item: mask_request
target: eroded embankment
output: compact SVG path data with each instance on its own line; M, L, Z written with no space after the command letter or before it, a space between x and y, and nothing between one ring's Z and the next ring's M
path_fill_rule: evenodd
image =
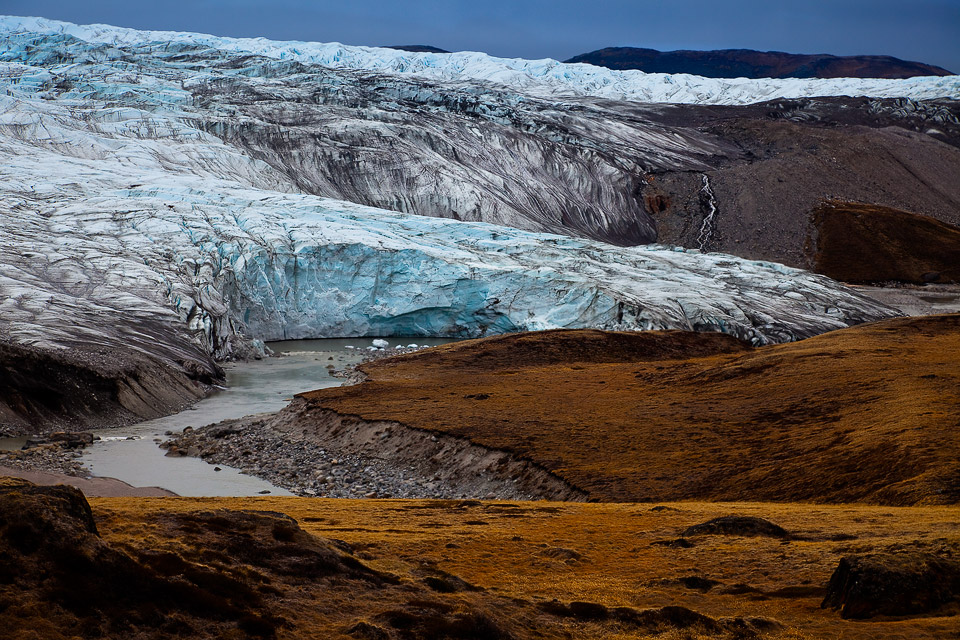
M315 407L376 422L395 421L442 435L451 435L531 460L587 492L591 499L615 501L684 500L752 500L877 503L890 505L957 504L960 498L955 465L960 451L955 429L960 417L960 315L891 320L838 331L794 343L745 350L742 345L706 344L704 335L675 332L616 334L604 332L539 332L463 342L415 354L361 365L369 380L359 385L315 391L301 395Z
M395 421L370 421L317 407L299 397L281 412L224 422L185 432L164 445L172 454L200 456L206 461L234 466L301 495L343 498L378 497L409 498L466 498L582 501L587 494L536 464L505 452L470 443L469 439L412 428Z
M127 342L62 346L43 348L0 341L0 435L19 435L120 426L174 413L206 396L216 384L222 383L224 374L218 365L198 347L161 327L154 327L156 334L146 334L144 327L137 327L142 344Z

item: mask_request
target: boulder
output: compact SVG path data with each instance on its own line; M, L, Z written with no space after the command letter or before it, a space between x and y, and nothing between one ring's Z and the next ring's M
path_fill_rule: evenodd
M762 536L780 538L786 538L790 535L785 529L765 519L751 516L738 516L734 515L715 518L703 523L689 527L680 534L685 537L699 535L721 535L754 536Z
M841 559L828 584L826 596L820 607L839 609L842 617L860 619L878 616L906 616L931 613L960 597L960 562L928 553L881 553L868 555L848 556Z

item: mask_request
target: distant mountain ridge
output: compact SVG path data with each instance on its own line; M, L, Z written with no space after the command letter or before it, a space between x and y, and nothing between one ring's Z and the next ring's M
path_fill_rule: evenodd
M737 49L702 51L684 50L663 52L652 49L628 47L610 47L576 56L565 61L569 63L587 63L616 70L639 70L649 73L682 73L715 78L840 78L845 77L899 79L921 76L947 76L955 74L943 68L918 62L906 61L890 56L869 55L837 56L826 54L796 54L774 51L765 52L746 49Z
M428 45L389 45L382 48L387 48L397 50L420 53L451 53L451 52L440 48Z

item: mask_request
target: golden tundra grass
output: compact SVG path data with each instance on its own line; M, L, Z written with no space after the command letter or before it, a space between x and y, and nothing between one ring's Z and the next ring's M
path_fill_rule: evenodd
M417 569L428 565L449 572L487 591L462 594L432 594L437 599L467 600L479 607L495 608L489 599L504 596L533 604L546 600L583 601L642 609L678 604L714 617L762 617L780 622L784 628L769 637L800 638L956 638L960 615L891 620L847 621L831 610L820 610L821 593L840 557L851 553L903 549L960 553L960 508L685 502L661 504L600 504L519 502L367 500L354 501L293 498L200 499L178 498L95 498L91 501L103 539L119 547L177 549L179 542L152 524L162 512L226 509L278 510L295 518L310 533L351 543L358 558L368 565L412 582ZM306 588L284 595L283 615L295 623L280 638L335 638L355 620L369 619L394 604L382 592L370 589L334 596ZM653 542L676 539L684 528L720 515L758 515L782 526L802 540L716 536L693 537L690 549L661 546ZM513 630L518 638L529 637L525 625L550 638L635 638L636 632L609 624L540 616L536 625L526 612ZM673 579L696 575L721 583L704 593L684 587ZM736 584L757 590L737 595L721 592ZM655 637L695 637L680 631Z

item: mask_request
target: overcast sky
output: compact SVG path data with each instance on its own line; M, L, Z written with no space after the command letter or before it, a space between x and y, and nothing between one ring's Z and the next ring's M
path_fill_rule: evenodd
M802 53L881 54L939 65L960 74L960 0L813 0L786 2L771 0L427 0L416 2L381 0L341 0L337 2L298 0L0 0L0 14L35 15L85 24L96 22L136 28L193 31L229 36L259 36L283 40L305 40L369 45L428 44L450 50L480 50L498 56L563 59L607 46L637 46L663 50L688 49L744 48Z

